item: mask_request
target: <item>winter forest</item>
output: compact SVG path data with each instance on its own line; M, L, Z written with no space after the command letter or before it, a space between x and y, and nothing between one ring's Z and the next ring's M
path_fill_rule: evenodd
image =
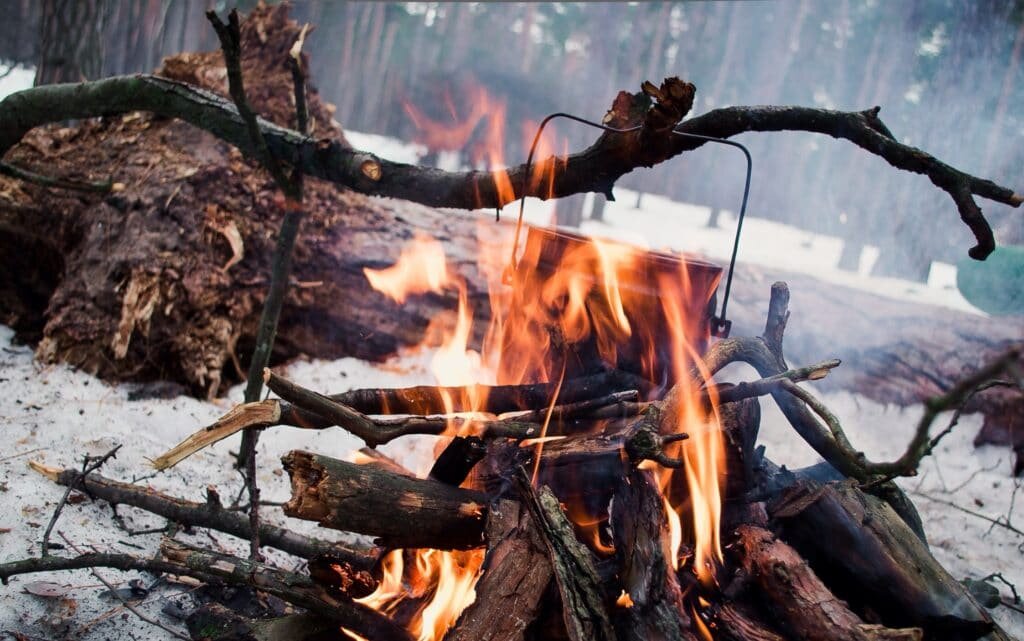
M1024 0L786 0L695 2L380 2L325 0L0 0L0 621L0 640L365 641L1010 641L1024 638L1024 115Z

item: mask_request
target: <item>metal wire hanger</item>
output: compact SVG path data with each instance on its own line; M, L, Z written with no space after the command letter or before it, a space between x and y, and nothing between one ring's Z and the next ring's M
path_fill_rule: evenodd
M742 200L737 223L720 314L713 315L711 319L711 335L724 338L729 335L732 323L726 316L727 308L743 224L748 200L752 171L752 157L747 148L740 143L727 139L684 132L677 129L681 123L677 123L671 130L672 134L691 139L722 144L737 148L742 151L746 159L746 175ZM519 210L510 262L510 270L516 269L517 265L516 261L523 222L526 194L533 158L545 126L551 121L557 118L563 118L611 133L630 133L641 129L642 125L626 128L618 128L599 123L566 112L556 112L545 117L541 122L533 139L524 168Z

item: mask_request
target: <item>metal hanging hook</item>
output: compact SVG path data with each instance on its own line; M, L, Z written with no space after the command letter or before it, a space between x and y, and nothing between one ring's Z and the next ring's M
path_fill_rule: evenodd
M744 189L730 260L721 310L721 314L711 317L712 331L713 336L725 338L730 334L732 322L726 318L727 308L743 224L747 205L752 172L752 157L747 148L740 143L727 139L707 136L680 131L674 128L671 133L687 138L713 142L730 146L740 149L745 155L747 167Z
M670 133L686 138L722 144L740 149L746 157L746 178L729 265L722 305L720 314L711 317L711 334L723 338L728 337L732 323L726 316L727 308L743 224L745 216L752 173L752 156L743 144L727 139L679 131L676 124ZM598 123L566 112L556 112L545 117L540 124L532 142L524 168L524 174L521 185L520 206L509 265L506 275L508 279L517 266L516 257L518 250L525 208L525 201L532 162L543 131L548 123L557 118L564 118L602 130L613 133L627 133L640 130L642 125L626 128L618 128Z

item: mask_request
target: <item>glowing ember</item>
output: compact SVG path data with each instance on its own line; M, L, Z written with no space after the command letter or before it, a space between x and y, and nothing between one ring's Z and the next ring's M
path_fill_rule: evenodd
M627 593L624 589L618 598L617 597L616 604L617 606L625 608L631 608L634 604L628 592Z

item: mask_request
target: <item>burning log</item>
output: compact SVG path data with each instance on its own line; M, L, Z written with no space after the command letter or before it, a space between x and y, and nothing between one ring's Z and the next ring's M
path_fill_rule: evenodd
M802 553L816 573L824 579L838 596L848 601L856 610L875 612L887 625L899 627L921 626L927 639L974 640L992 631L993 623L989 615L971 596L965 587L946 572L929 552L926 545L917 537L888 504L848 483L817 484L811 481L800 481L790 487L769 506L769 513L780 525L780 535Z
M202 576L208 580L248 585L301 607L314 614L376 641L412 641L409 633L382 615L363 605L332 594L307 577L278 569L259 563L192 547L176 541L166 540L161 544L161 554L167 561L189 568L190 574Z
M849 609L845 603L835 597L793 548L776 539L766 530L751 526L742 526L736 530L736 550L742 569L760 590L759 595L770 604L772 615L787 634L796 639L811 641L922 641L920 628L896 629L867 624Z
M321 526L379 537L380 544L391 548L430 548L448 550L480 547L484 542L484 526L489 498L480 492L456 488L437 481L416 479L311 453L295 450L283 457L282 462L291 479L292 497L284 506L285 515L319 522Z
M607 613L606 598L591 554L587 548L577 540L572 523L566 516L553 493L546 487L542 487L535 493L525 479L521 479L520 487L527 507L536 523L544 541L562 603L563 620L569 637L572 641L615 641L617 637Z
M716 609L714 619L716 625L715 630L721 634L725 641L785 641L784 637L775 632L771 627L749 608L734 601L723 605Z
M616 627L621 639L635 641L658 639L677 641L688 641L696 639L690 632L691 622L686 613L681 587L674 568L664 501L651 474L641 470L633 470L621 483L613 501L612 524L616 553L620 565L619 575L628 607L623 606L616 610Z
M476 588L476 599L461 615L456 624L445 637L445 641L522 641L526 627L536 618L542 604L541 600L552 578L552 570L543 541L531 514L517 502L504 500L497 503L489 512L487 529L488 549L482 577Z

